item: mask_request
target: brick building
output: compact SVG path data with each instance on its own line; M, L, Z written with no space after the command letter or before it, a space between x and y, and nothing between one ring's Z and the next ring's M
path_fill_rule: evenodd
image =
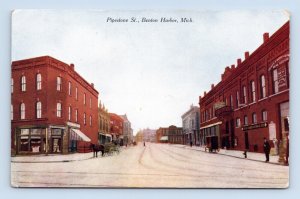
M124 145L131 144L133 139L133 131L131 127L131 123L128 118L126 114L124 115L119 115L123 120L123 137Z
M99 130L98 128L99 136L99 143L102 144L107 143L105 142L109 142L113 139L112 138L110 134L110 116L108 111L106 107L105 109L105 105L100 102L99 105L98 110L98 114Z
M285 148L286 146L289 130L288 124L289 120L289 21L270 37L268 33L263 34L263 43L250 55L246 52L244 61L237 59L237 66L233 65L225 68L225 72L221 75L221 81L215 87L212 83L211 89L208 93L204 92L203 96L199 96L201 126L200 131L205 143L211 136L217 136L219 147L223 147L240 150L245 150L263 152L263 138L265 137L271 141L271 145L275 150L280 142L280 148Z
M121 143L119 144L123 144L123 122L124 122L122 118L118 115L114 113L109 113L110 117L110 134L112 135L112 139L115 140L117 140Z
M160 127L156 132L156 142L159 143L164 143L179 144L183 144L183 138L182 129L181 127L177 127L173 125L170 126L165 128L166 127Z
M33 58L12 62L11 95L11 140L12 152L18 154L66 153L73 152L83 152L88 151L88 147L90 143L97 143L98 137L98 114L97 116L98 91L75 71L73 64L69 65L54 58L47 56Z

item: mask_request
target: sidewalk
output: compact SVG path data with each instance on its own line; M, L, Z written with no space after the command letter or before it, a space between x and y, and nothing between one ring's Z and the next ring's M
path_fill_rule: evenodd
M230 150L220 149L220 151L216 153L214 152L213 152L210 154L223 155L229 156L231 157L243 159L252 161L265 162L265 154L263 153L247 152L247 158L245 158L243 154L245 152L236 150ZM173 145L176 147L188 149L193 150L200 151L206 153L211 153L207 151L205 152L205 148L204 147L194 146L191 147L187 145ZM270 163L272 164L283 165L278 162L279 156L277 155L270 155L269 165Z

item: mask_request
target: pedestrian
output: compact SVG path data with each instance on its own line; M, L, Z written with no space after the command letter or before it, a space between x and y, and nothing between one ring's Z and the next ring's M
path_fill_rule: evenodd
M144 148L146 146L144 141Z
M192 148L193 143L194 142L190 141L190 145Z
M264 151L266 158L266 162L269 162L270 146L269 142L265 137L264 139L264 144L263 145Z

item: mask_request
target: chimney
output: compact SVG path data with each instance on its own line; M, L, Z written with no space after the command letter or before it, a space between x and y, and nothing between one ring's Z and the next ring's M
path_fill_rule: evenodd
M211 89L215 88L214 87L214 84L211 84Z
M246 51L245 54L245 58L246 60L249 56L249 51Z
M94 84L92 83L91 84L91 85L94 89Z
M206 96L206 91L204 91L204 96Z
M263 39L264 43L269 40L269 33L264 33L263 35Z
M235 64L231 65L231 70L235 69L235 65L233 65Z
M74 64L72 63L71 62L70 66L73 71L74 69Z
M238 58L237 61L237 66L241 64L241 58Z

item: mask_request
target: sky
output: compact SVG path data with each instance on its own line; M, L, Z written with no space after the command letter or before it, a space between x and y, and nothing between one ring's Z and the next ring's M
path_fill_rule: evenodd
M250 54L263 43L263 33L267 32L271 35L289 19L288 13L283 10L269 11L264 10L200 11L126 11L78 10L15 10L12 15L12 61L47 55L51 56L68 64L74 63L76 71L89 82L94 84L99 93L99 98L109 111L121 115L126 114L132 125L135 134L139 129L148 128L156 129L160 127L167 127L171 125L182 126L181 116L189 109L191 104L197 105L204 91L209 91L212 83L217 84L220 80L225 67L236 63L237 58L244 60L244 52L249 50ZM107 21L108 17L115 19L128 19L135 18L141 22L113 22ZM161 17L177 19L179 23L160 23ZM158 19L159 22L142 23L142 17L149 19ZM191 18L192 22L180 23L182 17Z

